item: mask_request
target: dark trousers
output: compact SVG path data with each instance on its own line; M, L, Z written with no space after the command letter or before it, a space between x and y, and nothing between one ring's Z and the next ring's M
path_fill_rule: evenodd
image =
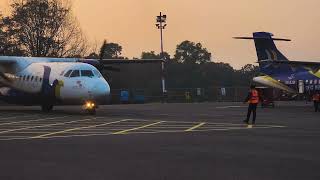
M246 117L246 122L250 122L249 121L251 115L251 111L253 114L252 122L254 125L256 118L256 114L257 104L254 104L250 103L248 107L247 118Z
M314 107L316 113L318 111L319 101L314 101Z

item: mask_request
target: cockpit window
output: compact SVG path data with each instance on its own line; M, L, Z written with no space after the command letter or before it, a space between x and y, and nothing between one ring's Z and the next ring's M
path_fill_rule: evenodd
M73 70L70 76L71 77L79 77L80 75L80 71L78 70Z
M95 75L96 76L100 78L102 76L100 72L97 70L93 70Z
M90 70L81 70L81 76L88 77L93 77L94 75L92 71Z
M65 77L69 77L72 71L73 70L70 70L66 72L64 76Z

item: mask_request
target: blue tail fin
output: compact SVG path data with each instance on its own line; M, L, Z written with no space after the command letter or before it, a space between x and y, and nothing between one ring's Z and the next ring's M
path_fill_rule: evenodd
M269 61L288 61L288 60L277 48L274 42L275 41L292 41L288 39L276 38L272 38L273 34L272 34L268 32L254 32L252 37L235 37L235 39L239 39L254 40L259 64L260 68L260 72L270 75L272 74L283 73L288 73L292 71L292 69L287 65L286 64L273 66L275 65Z
M274 42L275 41L292 41L288 39L276 38L272 38L273 34L268 32L254 32L253 35L253 37L235 37L235 39L245 39L254 40L257 54L258 60L258 61L267 60L287 61L289 60L277 49L277 48Z
M284 39L273 39L272 36L274 36L270 33L266 32L254 32L253 35L253 37L255 44L258 60L258 61L265 60L279 60L279 61L283 60L287 61L288 60L277 48L274 42L274 40L286 40Z

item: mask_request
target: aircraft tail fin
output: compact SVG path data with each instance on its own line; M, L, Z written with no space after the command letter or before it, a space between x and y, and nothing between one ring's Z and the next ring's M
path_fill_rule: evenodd
M257 56L258 58L258 62L265 60L285 61L289 61L288 60L277 48L274 42L275 41L292 41L288 39L276 38L272 38L273 34L268 32L254 32L253 35L253 37L235 37L235 39L241 39L254 40L256 49Z

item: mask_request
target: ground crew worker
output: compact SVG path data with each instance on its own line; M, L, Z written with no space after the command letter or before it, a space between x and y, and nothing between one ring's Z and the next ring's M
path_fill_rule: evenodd
M251 85L250 87L250 91L249 91L248 95L245 100L244 103L248 102L249 103L247 115L246 119L243 121L248 124L250 119L251 113L251 112L253 113L252 124L255 124L256 116L256 112L257 106L259 102L260 99L259 92L256 90L255 85Z
M314 106L315 112L318 112L318 108L320 101L320 96L319 91L318 91L314 93L312 99L314 103Z

